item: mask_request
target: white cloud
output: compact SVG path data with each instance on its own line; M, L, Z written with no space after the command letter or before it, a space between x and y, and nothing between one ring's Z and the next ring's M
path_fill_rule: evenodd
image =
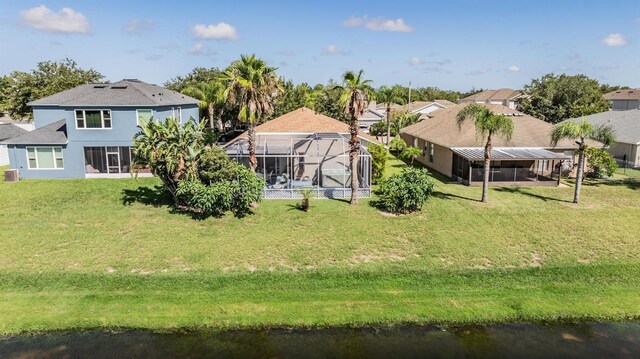
M220 22L217 24L208 24L210 25L198 24L192 27L192 31L194 36L199 39L211 40L235 40L240 39L237 30L231 25L224 22Z
M323 50L323 54L326 55L348 55L351 53L350 52L339 49L337 47L335 44L333 44L326 46Z
M360 17L356 17L352 16L343 22L343 26L348 27L353 27L364 26L368 29L372 31L379 31L402 32L410 32L415 31L413 27L405 23L402 18L392 19L388 19L378 18L369 20L367 16Z
M81 13L69 8L63 8L56 13L49 9L44 4L30 9L20 11L20 17L23 22L34 28L49 32L74 33L89 33L89 23L87 18Z
M195 45L188 49L188 53L192 55L215 55L216 51L210 48L205 46L201 43L196 43Z
M627 42L623 35L619 33L612 33L602 39L603 43L608 46L613 46L617 47L620 46L624 46L628 43Z
M560 69L562 71L566 71L567 69L568 68L564 66L560 66L559 70Z
M416 66L420 65L424 63L424 61L417 57L413 57L409 62L410 65L412 66Z
M124 29L125 32L134 34L138 34L146 32L150 32L154 31L155 27L155 22L150 19L143 20L137 19L131 19L127 24Z
M515 65L512 65L508 67L508 71L511 72L518 72L520 71L520 67L519 67Z
M404 20L401 18L397 18L399 19L393 20L376 19L367 22L366 27L367 29L375 31L405 32L413 32L414 28L404 23Z
M364 21L364 19L362 18L352 16L343 22L343 26L348 27L354 27L362 25Z

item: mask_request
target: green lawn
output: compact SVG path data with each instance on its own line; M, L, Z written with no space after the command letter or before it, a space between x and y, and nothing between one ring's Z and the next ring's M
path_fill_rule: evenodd
M78 328L117 327L164 329L183 327L305 326L443 322L451 323L566 318L623 318L640 316L640 182L634 180L585 182L581 205L571 204L573 188L496 188L491 190L488 204L477 203L481 189L437 181L436 192L420 213L397 217L381 214L364 199L357 208L339 200L315 200L309 213L296 210L294 201L263 201L253 215L240 219L230 216L200 220L173 211L155 189L160 183L154 179L95 180L25 180L18 183L0 183L0 249L0 333ZM388 168L397 172L404 164L392 158Z

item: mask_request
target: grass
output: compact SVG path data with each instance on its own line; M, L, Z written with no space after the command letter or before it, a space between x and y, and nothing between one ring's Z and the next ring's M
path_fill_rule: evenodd
M617 168L615 172L616 177L617 176L625 176L627 177L640 179L640 169L626 168L628 169L622 168Z
M0 196L4 213L0 222L0 333L105 327L149 328L159 330L188 327L235 328L239 327L353 325L407 323L460 323L567 318L598 318L619 319L640 316L640 182L632 180L584 182L581 205L571 204L573 188L491 188L488 205L477 202L481 190L437 180L434 196L419 213L394 218L380 213L365 200L356 208L338 200L314 200L308 213L295 210L295 201L264 201L250 217L197 220L172 211L168 199L157 191L157 179L138 180L27 180L16 183L0 183ZM401 169L403 162L390 158L388 174Z

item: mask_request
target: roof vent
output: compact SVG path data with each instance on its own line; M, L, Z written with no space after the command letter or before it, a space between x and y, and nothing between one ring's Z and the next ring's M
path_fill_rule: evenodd
M113 86L110 88L115 89L125 89L127 88L126 84L125 86Z
M123 81L134 82L139 82L137 83L141 82L140 80L136 79L123 79Z
M106 85L95 85L92 87L97 88L104 88L108 86Z

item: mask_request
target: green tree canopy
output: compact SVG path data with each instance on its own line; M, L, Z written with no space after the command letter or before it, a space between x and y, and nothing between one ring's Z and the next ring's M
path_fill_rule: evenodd
M553 74L547 74L538 79L533 79L531 83L524 87L525 96L521 99L520 103L522 111L532 116L554 124L566 119L579 117L608 110L610 106L609 102L602 97L601 86L596 79L591 79L584 75L568 75L564 74L557 76Z
M214 82L222 74L221 70L215 67L208 68L200 67L196 67L188 74L184 76L177 76L164 83L164 87L171 90L179 92L188 87L193 86L200 86L200 84Z
M85 70L80 68L74 60L66 58L60 62L46 61L38 63L37 68L28 72L16 71L2 78L0 90L1 107L3 112L16 119L33 118L32 112L26 103L84 84L102 82L105 77L94 69Z

